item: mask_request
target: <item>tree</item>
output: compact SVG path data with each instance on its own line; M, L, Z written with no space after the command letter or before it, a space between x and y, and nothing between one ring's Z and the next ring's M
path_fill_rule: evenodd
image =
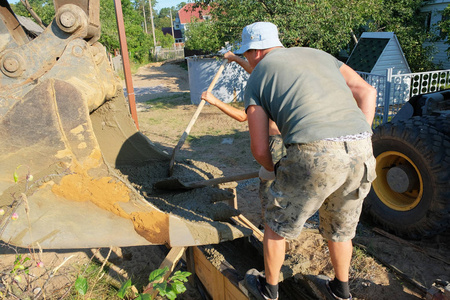
M443 12L441 22L439 22L439 27L442 33L441 38L444 39L445 39L445 44L450 45L450 40L449 36L450 30L450 8L448 5ZM450 59L450 46L449 46L446 51L447 51L448 58Z
M202 34L209 36L214 28L214 33L220 40L222 45L227 41L239 41L241 32L244 26L257 21L270 21L278 26L282 43L287 47L297 46L310 47L321 49L336 56L343 49L352 49L354 45L352 34L358 36L364 31L394 31L399 39L411 68L416 71L432 68L430 49L422 47L423 42L431 37L424 29L422 18L420 11L422 0L299 0L295 1L289 0L250 0L246 1L236 0L197 0L196 3L209 4L213 7L212 13L215 24Z
M382 8L378 14L372 15L372 21L369 25L369 31L381 31L394 32L398 39L410 67L415 72L420 72L435 69L436 67L431 61L435 51L433 46L423 47L424 43L428 41L433 41L436 37L432 31L428 32L424 25L426 16L419 10L423 7L423 0L384 0Z
M54 5L52 0L28 0L31 7L43 22L45 26L50 24L55 14ZM19 1L17 4L12 4L10 5L16 15L24 16L27 17L31 17L31 15L25 7L23 3Z
M155 21L155 23L158 25L154 25L158 28L169 27L173 26L170 18L172 11L172 18L176 17L177 11L174 7L170 8L162 8L159 12L158 17Z
M288 47L299 46L312 47L324 50L335 55L348 44L353 28L358 28L366 23L367 18L381 6L381 0L324 0L320 1L304 0L293 1L289 0L277 0L273 1L255 0L246 1L232 0L217 0L207 2L213 7L212 14L214 18L216 31L220 29L219 36L223 37L222 44L226 41L232 42L240 39L241 30L244 26L257 21L270 21L278 26L282 43Z
M156 29L155 32L158 43L162 48L172 48L173 45L175 40L172 35L168 34L163 34L162 30Z
M141 63L148 61L149 55L149 51L153 46L153 42L151 35L147 35L144 31L142 24L143 22L143 18L140 11L135 9L132 2L129 0L122 0L122 8L124 19L124 23L128 49L130 53L130 59L136 62ZM114 1L110 0L100 0L100 19L102 27L102 33L99 42L103 44L109 52L113 53L116 50L120 49L116 17L115 12Z
M216 52L221 49L224 45L221 41L221 39L217 32L214 28L217 25L213 22L209 21L205 21L203 22L193 22L189 24L189 28L185 32L185 48L195 50L202 50L206 52Z

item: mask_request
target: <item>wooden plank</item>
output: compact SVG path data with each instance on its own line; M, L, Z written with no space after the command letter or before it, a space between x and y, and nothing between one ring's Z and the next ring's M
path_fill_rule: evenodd
M192 275L188 277L188 282L194 286L195 286L195 275L196 277L195 268L194 257L193 248L195 247L188 247L186 250L185 254L186 258L186 263L187 271L191 273Z
M237 286L237 283L232 282L206 258L202 251L198 247L194 247L193 249L196 273L198 277L207 291L211 296L215 300L248 300L248 299ZM227 267L232 269L232 266Z
M246 226L253 230L253 237L257 240L256 242L260 241L259 242L263 243L264 235L264 233L249 220L244 216L241 213L238 217L233 217L233 219L237 224ZM262 249L262 245L257 245L254 241L250 240L250 241L256 249L262 253L260 250ZM289 251L291 246L290 241L286 240L286 251Z
M243 294L241 290L234 285L229 282L230 281L225 281L225 300L248 300L249 298Z
M193 250L194 254L194 258L195 270L197 276L200 280L209 294L212 296L213 294L212 292L214 288L214 284L212 281L213 274L212 269L212 265L206 258L198 247L194 247Z
M236 217L232 217L232 218L237 224L244 225L249 228L253 230L253 234L258 240L262 242L263 240L264 235L262 231L259 229L250 221L244 216L241 214Z
M238 209L237 194L236 188L228 188L227 190L233 193L234 197L228 201L228 204L232 207L236 209Z
M212 279L214 283L214 290L213 288L212 295L214 300L225 300L225 295L224 278L218 269L213 266L212 267L213 278Z

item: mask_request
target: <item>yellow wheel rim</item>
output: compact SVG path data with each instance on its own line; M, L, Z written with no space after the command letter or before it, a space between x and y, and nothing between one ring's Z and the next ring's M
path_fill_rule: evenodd
M396 151L387 151L376 157L376 169L377 177L372 184L374 190L378 197L385 205L394 210L399 211L407 211L412 209L420 203L423 193L423 179L417 167L408 157L401 153ZM412 190L402 193L398 193L392 190L389 185L387 179L387 173L391 167L398 166L399 165L409 165L414 169L419 180L418 186Z

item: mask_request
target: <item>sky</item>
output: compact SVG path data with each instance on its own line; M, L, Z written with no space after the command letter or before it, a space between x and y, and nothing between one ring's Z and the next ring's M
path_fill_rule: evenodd
M161 8L165 8L174 6L176 7L179 3L184 2L188 3L193 1L183 0L185 1L179 0L157 0L158 3L156 4L154 8L159 11Z

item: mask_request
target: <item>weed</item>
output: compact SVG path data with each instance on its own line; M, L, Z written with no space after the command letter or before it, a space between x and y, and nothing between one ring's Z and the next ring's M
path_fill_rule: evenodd
M152 299L150 294L157 294L153 291L157 291L160 295L172 300L176 298L178 294L184 293L186 290L184 283L187 282L187 277L191 275L191 272L176 271L173 275L169 277L165 281L165 276L169 270L169 267L164 267L166 268L154 270L149 276L149 285L144 289L143 293L134 293L133 299L141 299L143 300L148 299ZM126 295L130 294L130 289L132 285L130 278L122 286L119 290L117 294L120 299L124 299Z

